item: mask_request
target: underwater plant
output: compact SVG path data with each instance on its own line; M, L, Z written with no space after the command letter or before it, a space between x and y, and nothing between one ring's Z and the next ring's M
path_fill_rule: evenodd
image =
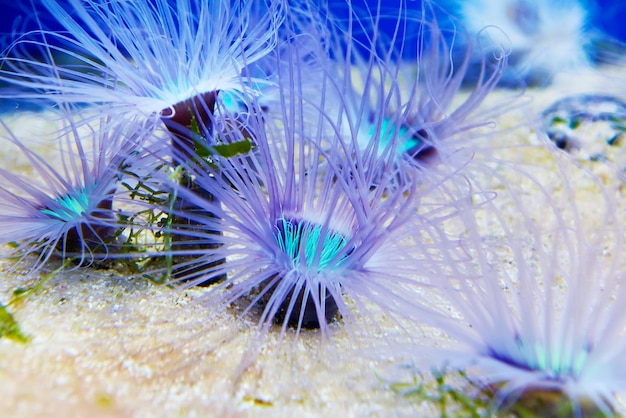
M467 369L476 372L476 380L495 394L494 408L503 411L545 416L613 416L618 406L615 394L624 389L624 330L623 300L626 295L623 283L625 268L622 259L624 234L614 199L598 180L552 146L550 167L539 167L522 177L516 168L507 176L502 166L493 172L503 183L494 198L484 200L472 211L458 211L465 228L459 239L461 252L440 267L439 277L447 279L433 282L450 309L448 325L437 319L442 330L453 339L449 347L429 354L451 369ZM569 182L573 176L583 176L586 189L575 190ZM480 185L475 182L474 187L479 196ZM422 356L429 350L416 349Z
M124 170L135 165L140 169L148 169L147 162L137 163L144 156L138 151L140 146L145 146L145 132L141 126L129 132L127 127L113 123L107 117L102 117L95 127L66 115L60 119L64 125L55 147L56 156L49 155L45 157L32 150L33 145L26 138L20 139L0 121L5 132L3 138L9 146L14 146L30 164L30 175L20 175L5 169L0 169L0 222L3 232L0 242L9 245L9 253L3 256L20 260L35 259L29 271L36 272L51 258L70 259L77 265L88 265L107 256L113 247L119 247L118 237L124 228L117 217L125 212L117 204L129 199L125 191L120 188ZM156 162L160 158L155 154L151 159Z

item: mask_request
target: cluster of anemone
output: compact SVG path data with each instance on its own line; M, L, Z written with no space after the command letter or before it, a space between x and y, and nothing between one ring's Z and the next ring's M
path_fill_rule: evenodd
M348 20L336 19L326 5L303 2L246 0L242 2L83 0L46 0L41 5L65 28L60 32L42 29L23 34L3 53L0 79L10 86L1 91L2 97L37 102L56 108L64 125L58 132L59 165L51 163L5 127L5 140L24 154L38 180L31 180L3 169L0 173L0 223L8 254L35 275L54 261L75 269L125 262L130 273L174 284L206 287L209 304L221 309L237 304L244 316L254 318L260 332L317 329L328 338L334 326L356 321L373 306L398 320L436 325L465 345L460 353L440 355L484 368L484 380L505 404L534 391L559 391L577 402L587 397L604 412L612 412L615 390L620 389L619 363L623 344L607 345L622 333L617 309L620 269L613 265L606 274L599 272L601 237L586 238L576 209L569 225L547 189L522 167L510 169L535 185L556 221L551 231L541 231L523 205L525 191L509 183L474 143L476 128L491 122L475 112L505 71L506 53L483 60L472 90L458 96L473 57L472 35L458 26L450 33L440 26L433 5L403 4L395 11L349 9ZM584 295L596 294L598 331L590 323L577 330ZM523 239L501 209L499 193L509 194L516 211L512 216L530 233ZM492 215L500 238L495 243L488 239L480 221ZM432 306L424 288L449 304L441 310ZM389 36L377 35L384 20L395 22ZM513 260L514 270L501 267L501 252ZM566 277L565 290L556 294L557 278ZM476 173L493 177L485 183L473 177ZM416 49L418 57L408 58L403 50ZM492 191L493 179L506 184Z

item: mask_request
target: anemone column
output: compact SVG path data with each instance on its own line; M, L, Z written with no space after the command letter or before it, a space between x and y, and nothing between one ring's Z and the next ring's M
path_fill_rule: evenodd
M172 155L174 167L184 167L201 157L197 156L198 147L208 145L214 142L214 110L218 91L210 91L195 96L175 104L172 108L166 108L161 113L161 119L172 136ZM185 213L215 217L214 213L208 213L198 206L176 195L170 209L175 213L172 220L173 231L183 228L188 230L197 224L192 217L185 217ZM172 245L172 250L189 249L199 249L214 250L220 246L219 239L214 242L209 242L205 239L200 240L173 232L170 234ZM216 202L215 197L208 189L200 187L189 175L187 171L183 171L182 176L179 180L179 184L208 202ZM176 261L184 257L175 257L171 278L185 280L185 276L195 273L195 267L176 268ZM225 274L200 283L198 285L207 286L225 279ZM211 267L225 263L224 258L211 263ZM223 232L213 229L210 233L221 236Z

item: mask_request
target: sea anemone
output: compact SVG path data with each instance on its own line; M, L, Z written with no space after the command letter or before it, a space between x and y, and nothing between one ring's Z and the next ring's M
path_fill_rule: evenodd
M125 226L119 222L118 215L125 214L117 206L118 201L131 200L120 185L124 171L136 166L138 172L147 168L137 163L142 156L138 151L140 145L145 146L145 131L138 127L131 132L103 117L94 128L82 121L76 122L73 116L60 118L64 126L56 148L57 156L42 156L33 151L28 140L19 138L1 121L5 132L4 140L16 148L30 164L31 175L22 175L0 168L0 223L3 231L1 244L11 244L12 249L6 256L22 260L37 257L31 270L36 273L52 256L74 261L75 265L86 265L105 257L112 247L120 247L117 239ZM160 157L155 155L152 161L157 162ZM76 125L84 125L80 131Z
M486 52L472 42L468 31L461 25L456 25L451 36L447 36L436 17L431 5L422 12L422 29L417 39L413 40L418 51L416 59L404 57L388 64L396 78L400 80L398 89L392 93L399 98L388 100L392 105L396 99L400 105L395 111L401 114L401 126L411 133L410 139L405 152L415 159L424 160L443 157L453 153L464 147L472 147L471 140L486 135L475 133L476 128L484 127L493 122L496 115L503 113L508 109L510 104L503 101L491 107L481 106L500 80L508 63L508 53L503 50L493 51L494 62L490 60ZM466 82L472 57L477 57L480 64L477 78L473 86ZM453 57L460 57L457 62L453 62ZM395 110L387 107L387 112Z
M401 222L402 214L408 210L408 199L401 193L383 202L377 202L380 196L370 195L369 184L361 179L348 183L330 170L319 170L318 158L332 163L332 158L324 154L309 136L302 136L302 131L280 133L278 129L267 130L267 136L280 143L271 146L262 135L253 154L218 160L218 170L205 163L185 168L193 175L198 186L216 196L221 205L201 197L182 187L177 189L178 195L199 209L194 213L186 212L185 216L193 220L194 228L185 229L185 225L173 225L177 235L187 234L193 241L201 237L209 239L205 232L212 229L225 232L218 240L223 244L211 252L199 252L189 263L209 266L219 257L228 259L226 263L199 271L195 267L192 274L202 281L215 275L228 274L228 278L220 287L228 289L228 298L230 302L243 298L250 298L246 311L261 308L260 323L266 326L275 321L298 328L325 328L337 312L347 317L347 308L341 296L353 282L360 281L365 273L365 263ZM194 249L180 251L193 256ZM205 216L212 212L218 217ZM178 243L184 249L184 240Z
M492 197L471 211L459 211L465 230L460 236L460 254L441 266L439 277L448 279L433 282L450 309L449 323L441 327L454 340L452 348L432 354L452 368L478 368L477 379L496 394L497 408L514 410L531 409L539 405L542 409L531 413L556 414L557 408L569 408L569 414L586 417L591 410L612 416L616 403L615 393L626 387L623 361L626 348L623 343L625 326L622 306L624 298L623 230L616 216L616 204L600 182L553 148L553 162L547 161L551 169L537 167L532 174L522 174L520 166L506 175L503 166L492 173L501 183ZM587 188L575 191L568 181L576 175ZM582 201L593 201L593 206L583 207ZM474 179L477 194L480 187Z
M481 135L471 133L475 128L486 126L497 113L507 110L502 103L498 111L484 108L478 111L483 101L493 90L503 73L506 63L506 53L502 53L493 64L484 56L479 78L470 91L463 84L474 51L468 33L460 26L454 29L454 40L447 39L430 2L424 2L421 7L412 7L411 3L402 2L397 9L385 10L379 2L377 10L357 10L347 1L349 15L346 20L326 18L336 22L320 36L329 43L327 59L320 64L327 75L326 83L333 86L341 104L335 111L337 118L344 118L343 125L358 131L355 152L365 156L389 151L391 145L400 169L406 165L430 168L443 159L450 157L462 148L472 148L471 139ZM394 28L387 36L381 35L383 26ZM453 62L452 56L463 56L459 63ZM323 92L332 95L333 89L329 88ZM362 32L368 35L356 37ZM398 141L387 140L398 137ZM468 40L462 44L461 38Z
M276 42L276 30L281 21L279 4L266 7L258 1L230 2L225 0L206 2L188 0L172 3L165 0L131 2L126 1L72 0L68 3L51 0L42 2L46 11L64 27L64 33L42 29L19 36L4 54L1 78L19 89L7 93L30 100L54 100L61 103L110 104L108 111L122 118L162 116L166 119L201 103L213 103L219 91L238 92L242 90L253 91L254 82L263 84L263 79L251 79L247 85L242 84L242 71L273 49Z
M247 68L273 50L277 41L277 31L282 19L280 2L267 5L261 1L230 2L225 0L206 2L187 0L173 3L166 0L130 2L125 1L73 0L67 3L52 0L41 3L45 10L66 30L62 32L42 29L29 32L17 38L3 54L0 79L13 87L3 90L4 97L69 104L106 105L106 112L119 123L149 123L146 128L165 128L171 135L172 147L196 149L215 140L215 113L226 107L218 98L221 91L227 101L258 94L258 88L269 81L246 75ZM230 123L245 129L236 116Z

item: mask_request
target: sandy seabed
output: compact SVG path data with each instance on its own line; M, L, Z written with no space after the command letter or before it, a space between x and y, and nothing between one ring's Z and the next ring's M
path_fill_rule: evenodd
M48 280L39 291L10 308L22 330L31 339L25 344L0 338L0 417L138 417L271 416L414 417L439 416L438 406L392 391L393 384L409 380L412 374L401 367L402 359L393 355L367 355L368 342L401 340L408 330L398 328L395 322L382 319L374 332L368 333L336 327L332 342L321 343L317 332L305 332L297 339L270 334L254 362L243 371L240 367L256 331L252 325L228 312L214 312L203 300L204 289L174 290L142 280L129 280L107 271L81 270L57 275ZM564 77L547 89L530 89L511 111L497 118L496 127L488 137L498 142L502 159L508 158L507 144L537 144L531 123L538 113L560 97L577 92L616 94L613 83L626 69L616 69L611 72ZM50 122L45 114L17 112L2 118L20 138L34 138L39 147L46 143L44 132L49 132ZM619 149L612 149L609 162L583 162L589 169L602 178L608 188L620 194L621 180L615 167L624 162ZM14 289L36 285L37 280L5 271L0 284L0 302L7 304ZM424 346L451 344L439 331L417 326L411 333L414 339ZM2 156L3 165L18 171L28 171L28 165L15 153L5 152ZM539 147L527 149L525 158L538 165L551 158L548 151ZM594 202L594 190L587 190L584 178L578 191L589 196L580 200ZM513 93L498 91L487 102L497 101ZM617 205L623 210L621 199Z

